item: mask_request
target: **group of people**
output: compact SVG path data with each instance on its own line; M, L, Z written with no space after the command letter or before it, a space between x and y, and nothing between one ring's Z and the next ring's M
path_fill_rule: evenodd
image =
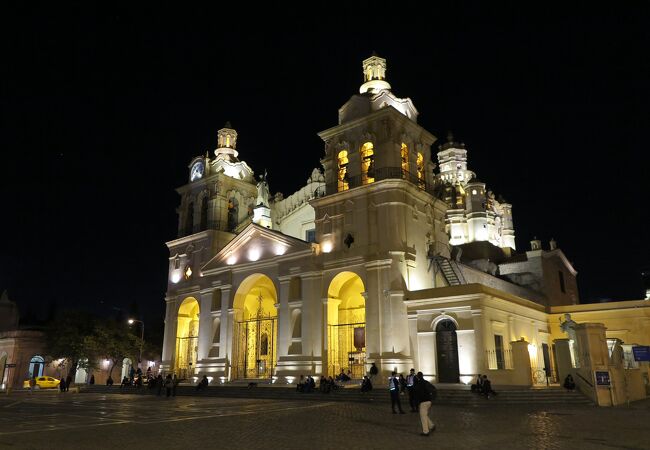
M477 377L476 383L471 385L471 391L480 395L485 396L488 400L492 396L498 395L492 388L491 382L485 374L478 374Z
M419 413L422 430L421 436L428 436L430 432L435 430L435 425L429 416L429 411L436 397L437 391L435 387L429 381L425 379L422 372L415 373L415 369L410 369L409 375L405 378L399 373L399 377L396 371L392 372L388 385L391 399L391 408L393 414L405 414L401 406L400 395L405 392L408 394L410 411L414 413Z

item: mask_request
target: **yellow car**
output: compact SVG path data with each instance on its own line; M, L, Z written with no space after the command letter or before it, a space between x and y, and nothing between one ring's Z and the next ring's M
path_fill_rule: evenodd
M56 388L60 385L60 380L47 376L42 376L35 379L36 383L35 387L36 389L40 388L44 389L49 388ZM30 380L25 380L23 384L23 388L30 389Z

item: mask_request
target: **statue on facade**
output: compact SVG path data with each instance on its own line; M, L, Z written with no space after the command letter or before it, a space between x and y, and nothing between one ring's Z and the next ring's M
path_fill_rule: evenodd
M268 184L267 179L267 173L265 169L264 175L260 175L260 180L257 184L258 196L257 194L256 206L264 206L269 207L269 201L270 193Z
M564 315L565 319L563 322L560 317L560 329L568 335L571 354L573 358L574 367L579 367L579 360L578 343L575 328L577 323L571 319L571 315L568 313Z

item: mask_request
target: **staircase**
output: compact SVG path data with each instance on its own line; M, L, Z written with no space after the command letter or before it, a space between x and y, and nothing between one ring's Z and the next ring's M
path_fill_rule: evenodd
M433 259L436 264L446 280L449 286L453 286L457 285L466 284L463 276L461 271L456 262L444 257L439 255L435 255Z
M357 387L342 388L327 394L316 391L309 393L303 393L296 391L295 387L289 387L265 384L259 384L253 387L238 385L210 386L204 391L196 391L195 386L177 386L176 396L188 396L290 400L332 401L376 403L390 403L388 390L380 387L369 393L361 393ZM537 406L558 405L592 405L591 401L578 392L569 392L561 388L538 389L507 389L500 390L496 387L498 395L487 399L459 386L454 388L447 387L437 389L438 394L434 405L450 405L470 407L486 407L521 405ZM146 387L139 388L131 387L121 388L117 386L111 387L94 385L82 387L82 392L94 393L155 395L155 390L151 390ZM408 403L408 397L404 396L402 402ZM162 395L166 394L163 388Z

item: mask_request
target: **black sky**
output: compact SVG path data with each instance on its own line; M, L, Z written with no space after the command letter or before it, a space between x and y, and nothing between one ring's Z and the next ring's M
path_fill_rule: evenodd
M289 194L301 187L324 153L317 132L337 125L337 110L362 83L361 62L374 50L388 60L388 79L397 95L411 98L420 112L419 123L443 141L448 129L467 144L470 168L497 193L513 203L518 248L524 250L534 235L546 242L553 236L577 269L582 301L641 299L640 268L650 264L648 230L648 132L650 128L650 16L647 3L625 2L614 9L600 10L544 4L524 10L509 5L472 10L450 7L380 9L374 2L338 10L331 2L321 7L328 15L278 7L261 10L153 10L113 7L102 10L11 10L3 15L1 80L2 204L0 259L0 284L25 311L42 312L53 299L59 306L83 307L102 312L137 302L147 318L162 318L168 256L164 242L176 236L178 198L174 188L186 183L190 158L215 149L217 131L227 120L238 130L240 156L258 173L268 168L271 190Z

